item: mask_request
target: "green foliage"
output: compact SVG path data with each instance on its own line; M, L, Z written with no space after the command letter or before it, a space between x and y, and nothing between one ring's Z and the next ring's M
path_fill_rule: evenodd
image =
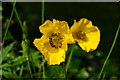
M16 58L12 60L13 64L12 66L15 66L23 64L23 62L25 62L26 61L24 56L20 56L16 57Z
M30 48L30 53L32 65L35 67L39 68L40 66L41 61L40 60L42 57L43 56L39 54L42 54L38 51L31 49Z
M89 78L89 73L85 70L87 69L81 69L77 75L76 77L79 78Z
M3 71L2 69L2 74L7 78L22 78L16 74L13 73L8 71Z
M7 54L9 54L9 53L12 49L14 45L14 42L12 43L6 47L2 49L2 59L4 62L5 58L6 60ZM1 62L1 61L0 60L0 62Z
M6 40L13 40L13 37L10 31L9 30L6 36Z
M27 40L23 40L21 44L22 50L23 55L26 57L29 57L27 56L28 54L28 49L29 45L28 47L28 41Z
M0 6L0 10L1 12L3 8L1 7L3 6Z
M57 79L61 78L65 78L66 73L65 72L65 66L63 65L55 65L51 66L47 66L46 68L46 72L47 78ZM51 73L51 74L50 75L50 73Z
M0 66L0 75L2 75L3 79L10 78L16 78L14 79L21 78L19 79L26 78L42 78L46 77L48 79L67 79L69 80L74 78L75 80L78 79L85 78L96 79L100 73L103 74L102 78L109 78L110 80L114 79L118 79L120 74L119 71L120 71L119 56L119 46L118 48L117 44L119 44L119 41L116 41L116 46L115 51L112 53L112 49L109 53L114 55L109 58L108 56L108 61L103 71L101 71L103 63L105 62L108 51L111 45L112 39L113 41L112 35L114 38L114 33L110 33L110 37L107 33L107 31L110 32L114 32L115 28L117 24L118 23L112 23L115 24L114 27L110 21L111 20L117 22L116 19L117 13L112 13L115 11L113 11L107 15L103 16L105 20L100 16L96 15L96 12L99 12L98 8L103 10L104 6L102 8L100 3L94 3L96 4L90 3L40 3L13 3L15 4L9 3L3 3L3 7L0 6L0 11L7 11L2 13L4 18L3 20L0 16L0 21L1 19L4 21L1 21L7 25L3 25L3 34L3 39L2 50L0 50L0 63L2 63ZM35 49L33 44L33 40L36 36L38 37L42 36L40 34L36 34L39 32L38 27L40 24L44 22L44 15L46 16L45 19L50 18L50 19L54 18L63 20L62 19L62 18L57 15L61 15L66 17L67 14L70 19L64 18L66 21L67 19L70 24L74 23L69 20L74 18L78 19L82 17L87 17L94 20L95 24L96 24L100 27L101 33L101 41L99 46L95 51L87 53L80 48L78 44L69 45L68 50L66 54L66 61L60 65L48 65L44 59L43 55L36 49ZM116 9L116 5L111 3L110 4L106 3L105 7L108 11L113 9L115 10ZM22 31L22 34L17 34L16 33L12 31L16 26L20 27ZM78 6L81 6L79 11L76 14L74 10L79 9ZM9 5L13 7L10 10L5 7ZM23 36L19 39L21 40L15 38L18 36ZM58 11L56 14L56 9L63 10L63 11ZM40 11L44 11L44 4L45 4L45 13ZM71 11L69 12L62 13L64 11ZM69 6L67 10L66 9L67 4ZM42 10L39 9L41 8L40 4L42 5ZM91 4L92 8L88 9ZM98 20L93 18L97 17L99 19ZM106 13L105 8L103 12L104 13ZM15 22L11 25L12 20L13 21ZM15 37L11 34L16 34ZM56 6L56 8L54 11L54 6ZM6 16L9 14L11 16ZM106 27L109 26L109 29ZM73 6L73 4L75 5L77 6ZM101 6L97 6L97 4L99 5ZM8 20L8 22L5 21ZM30 5L35 5L33 6ZM53 8L51 9L48 8ZM92 9L97 9L95 10ZM114 44L115 46L115 41Z
M22 29L23 33L23 39L26 39L28 35L27 25L26 24L26 20L25 22L24 20Z

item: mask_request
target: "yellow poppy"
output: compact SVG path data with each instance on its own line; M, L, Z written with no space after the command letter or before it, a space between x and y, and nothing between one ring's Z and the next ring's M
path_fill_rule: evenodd
M72 34L75 41L78 42L79 46L84 50L87 52L92 51L96 49L99 43L100 39L100 31L97 26L92 25L92 22L91 21L86 19L87 18L84 18L80 19L80 21L76 22L76 20L74 20L74 24L71 26L70 30Z
M38 50L43 54L45 58L48 62L49 66L50 65L60 64L60 63L65 61L65 54L67 50L67 44L69 43L73 43L74 41L74 40L71 33L70 33L68 24L66 24L68 23L64 21L60 21L53 19L53 22L49 20L46 20L44 24L42 24L39 28L41 33L43 33L43 36L40 38L36 38L33 43Z

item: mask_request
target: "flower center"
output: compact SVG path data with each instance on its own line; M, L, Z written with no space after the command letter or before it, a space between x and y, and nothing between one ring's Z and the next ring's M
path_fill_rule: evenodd
M62 40L63 41L60 33L53 33L49 39L50 45L53 47L57 48L61 48L62 44Z
M81 31L78 31L76 34L76 36L77 38L82 40L85 39L85 33Z

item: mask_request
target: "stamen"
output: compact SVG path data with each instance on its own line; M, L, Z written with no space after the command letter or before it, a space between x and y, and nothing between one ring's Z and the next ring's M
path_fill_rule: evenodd
M82 40L85 39L85 33L81 31L78 31L76 34L76 36L77 38Z
M51 47L60 48L61 48L62 44L62 38L61 33L53 33L49 39L49 40Z

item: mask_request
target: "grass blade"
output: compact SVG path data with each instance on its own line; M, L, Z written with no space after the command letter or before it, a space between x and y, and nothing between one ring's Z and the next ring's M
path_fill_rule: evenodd
M14 13L16 2L15 3L14 1L13 6L10 18L7 25L5 33L3 38L2 45L3 46L5 42L5 40L9 27Z
M120 24L119 23L118 29L117 29L115 37L111 47L109 52L103 64L102 68L98 77L99 78L101 78L101 76L104 70L106 64L109 58L114 47L117 39L120 28Z
M75 45L72 45L70 54L66 65L66 73L67 73L70 63L72 57L74 46Z
M44 6L45 8L44 4L44 0L42 0L42 16L41 14L42 18L42 25L44 22ZM45 75L45 71L44 62L43 64L43 68L42 66L43 70L43 78L47 77ZM44 60L44 58L41 59Z

